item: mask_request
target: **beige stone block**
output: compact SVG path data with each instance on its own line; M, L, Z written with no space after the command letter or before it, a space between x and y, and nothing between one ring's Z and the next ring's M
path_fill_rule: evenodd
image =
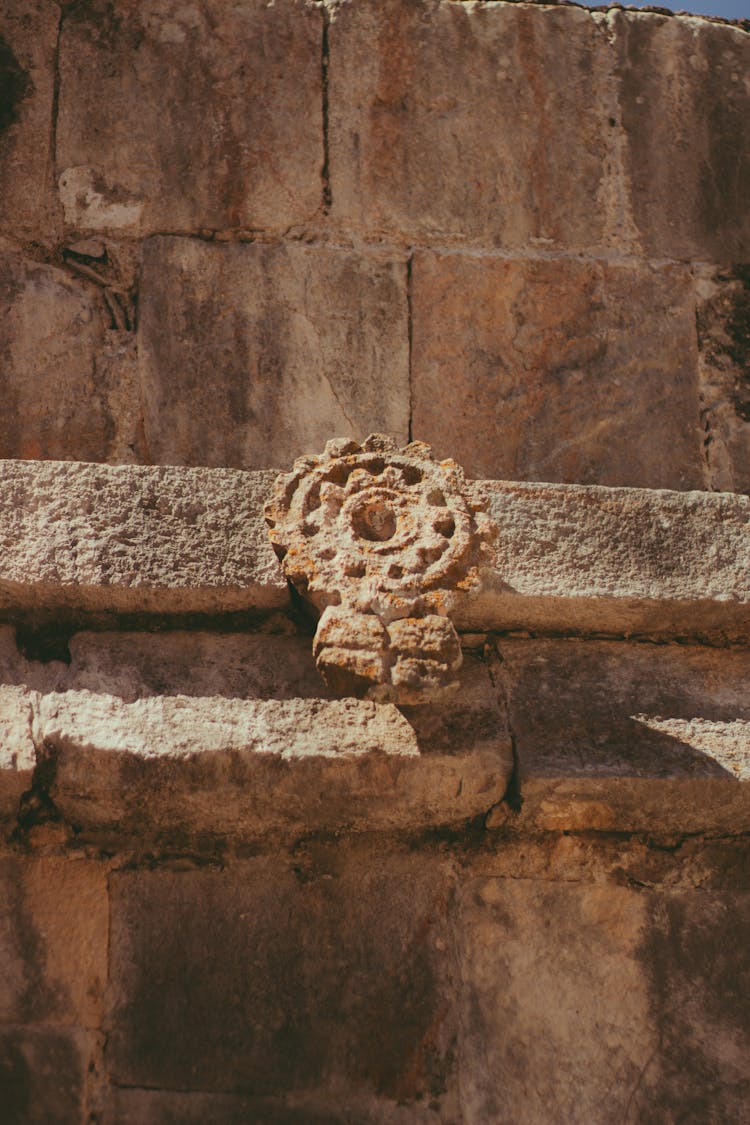
M31 786L33 773L36 763L36 749L33 737L33 696L24 686L8 686L4 682L0 684L0 821L16 817L21 797Z
M497 673L506 688L509 726L514 738L522 808L515 816L499 809L490 820L491 827L509 823L548 830L592 830L670 834L706 832L735 833L750 830L750 713L746 690L750 669L750 657L746 651L713 650L690 646L660 646L572 640L546 641L503 641L499 647L502 662Z
M61 82L57 133L59 190L67 224L77 230L143 234L155 231L197 232L202 229L282 229L314 216L321 205L323 153L321 71L322 14L315 7L291 0L268 4L260 0L211 0L198 6L165 0L97 0L68 10L62 26L60 57Z
M100 1051L100 1044L92 1033L78 1029L43 1028L0 1024L0 1102L5 1125L78 1125L89 1118L88 1076Z
M0 422L0 456L7 458L43 458L92 460L105 460L114 426L96 370L96 356L104 341L104 315L99 292L62 271L11 252L3 252L0 246L0 352L4 357L0 369L0 395L2 399L2 418Z
M399 712L394 705L346 699L328 701L317 698L237 699L222 694L210 698L180 694L147 695L126 704L119 696L80 690L43 694L38 698L38 737L57 764L49 793L62 815L79 828L152 838L195 837L248 840L268 833L409 828L455 823L485 812L504 797L513 765L511 747L496 694L485 667L474 657L466 660L461 704L432 707L424 717L419 707ZM169 691L169 667L161 691Z
M13 237L40 243L46 246L56 243L60 225L60 216L54 181L53 123L54 79L60 6L48 0L4 0L0 12L0 65L3 77L0 119L0 231Z
M542 9L520 4L472 4L368 0L340 7L330 28L329 130L332 215L345 224L368 233L384 232L409 238L452 238L497 246L581 249L599 246L605 234L607 117L597 107L604 95L608 62L604 37L588 13L574 8Z
M704 487L699 420L694 302L690 274L684 267L652 267L569 260L531 261L420 252L414 256L412 276L413 340L413 437L430 442L438 456L452 456L474 477L555 481L681 489Z
M697 317L701 411L709 485L712 489L748 493L750 489L750 266L735 266L730 268L696 267L698 298Z
M658 1050L658 1035L651 1009L650 980L639 951L648 918L645 900L637 891L615 886L539 883L526 879L471 879L461 894L458 956L462 974L460 1064L461 1103L465 1125L484 1125L491 1121L522 1121L526 1125L579 1125L583 1122L638 1122L638 1108L647 1098L647 1089L638 1090L638 1077Z
M454 1023L445 993L451 942L448 929L449 888L445 861L422 855L388 855L376 844L353 850L340 840L329 845L300 842L291 860L270 857L235 863L222 870L136 871L112 877L111 1010L108 1056L109 1071L116 1085L252 1094L256 1097L286 1095L308 1098L322 1088L339 1094L326 1120L337 1121L339 1107L350 1110L349 1120L373 1121L370 1115L354 1116L344 1099L348 1090L417 1108L432 1101L439 1107L452 1076ZM413 1117L396 1115L386 1119L413 1123Z
M106 875L103 865L86 860L51 857L26 858L15 855L0 861L0 960L4 968L0 981L0 1022L98 1027L101 1019L104 990L107 978L108 906Z
M333 435L359 437L378 429L406 441L409 415L409 363L405 264L388 255L297 244L211 245L193 240L157 238L146 244L141 288L140 363L145 402L145 434L151 460L176 464L226 465L251 469L288 464L301 454L318 452Z
M750 95L750 37L745 29L704 21L675 19L663 14L612 11L606 17L614 45L622 127L627 138L623 150L625 184L634 221L640 232L642 248L647 255L722 261L743 261L750 257Z
M273 473L247 474L231 471L64 463L3 461L0 500L0 604L13 606L183 613L273 608L287 603L287 591L265 531L261 508L272 487Z

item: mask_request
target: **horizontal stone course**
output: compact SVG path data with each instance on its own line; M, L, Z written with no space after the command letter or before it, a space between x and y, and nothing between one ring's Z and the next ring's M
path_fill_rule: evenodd
M171 614L281 608L288 605L286 588L269 543L261 512L276 473L266 472L0 461L0 608L17 614L31 610ZM477 596L461 595L454 616L459 627L472 631L511 629L745 639L750 635L750 499L741 495L507 482L477 482L473 487L477 500L483 499L498 531Z

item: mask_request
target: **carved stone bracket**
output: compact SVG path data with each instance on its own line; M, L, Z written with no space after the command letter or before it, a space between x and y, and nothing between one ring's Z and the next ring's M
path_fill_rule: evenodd
M319 671L334 692L402 703L421 703L443 697L455 685L453 677L461 662L460 642L449 616L455 590L468 591L478 583L478 568L495 528L469 492L462 469L452 460L434 461L429 446L414 441L401 450L391 438L376 433L360 444L343 438L329 441L322 456L300 458L290 473L279 476L265 514L272 543L292 587L321 613L313 649Z

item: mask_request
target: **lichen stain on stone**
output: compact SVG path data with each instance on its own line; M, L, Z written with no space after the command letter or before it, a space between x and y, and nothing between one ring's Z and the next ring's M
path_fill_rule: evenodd
M28 74L20 65L11 48L4 39L0 38L0 135L6 132L18 119L21 104L34 90L33 84Z

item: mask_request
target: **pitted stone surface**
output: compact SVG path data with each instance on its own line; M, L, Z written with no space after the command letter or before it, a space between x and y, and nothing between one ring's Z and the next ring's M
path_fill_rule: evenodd
M330 440L323 456L299 458L291 473L280 476L266 511L271 540L291 584L322 613L314 644L317 665L327 683L337 691L414 703L437 697L450 686L461 659L458 638L448 617L456 591L469 592L478 585L478 568L492 534L492 524L468 490L462 470L453 460L433 461L429 447L416 441L401 449L385 435L372 435L361 445L347 438Z

